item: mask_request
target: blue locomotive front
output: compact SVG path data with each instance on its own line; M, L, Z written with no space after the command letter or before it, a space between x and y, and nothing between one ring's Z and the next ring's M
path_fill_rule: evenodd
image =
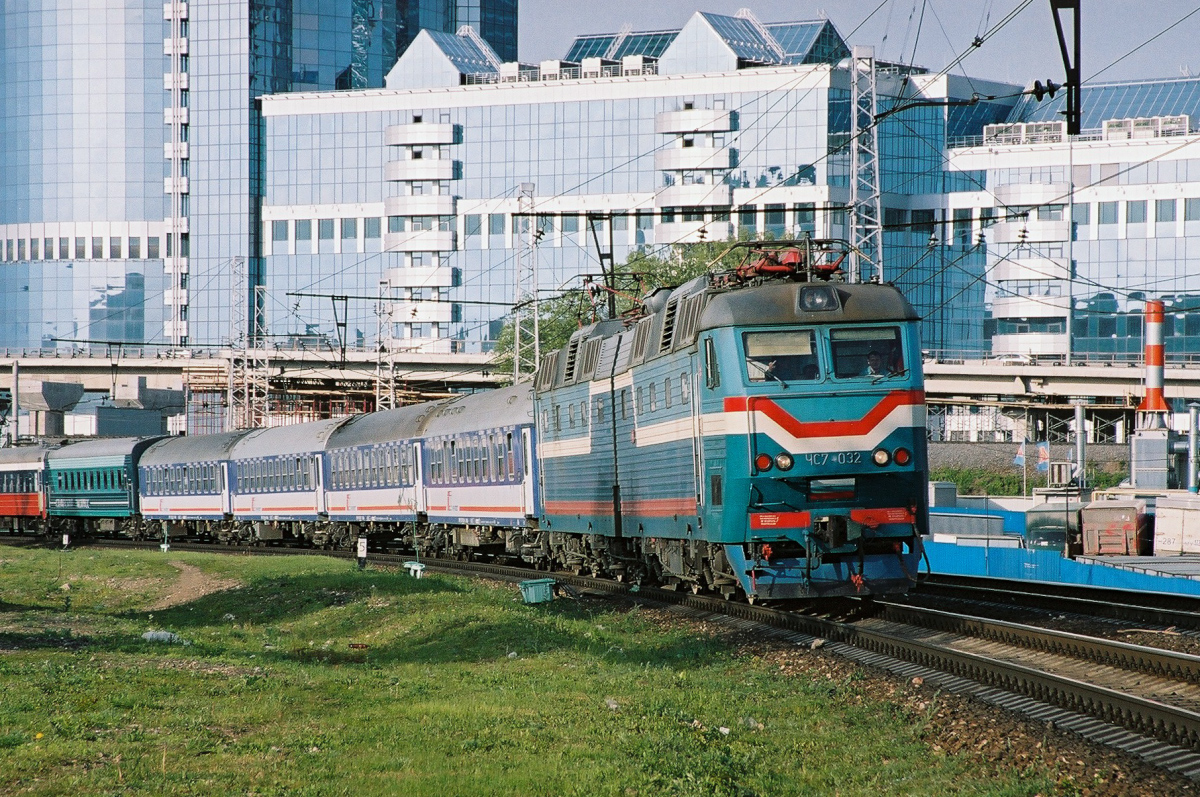
M916 313L893 286L845 283L814 280L812 269L782 268L773 273L747 269L734 275L704 277L651 299L646 316L630 328L605 321L576 333L568 347L545 358L536 385L544 495L542 528L550 532L547 555L558 565L759 599L878 594L904 591L919 570L921 532L927 525L925 414Z

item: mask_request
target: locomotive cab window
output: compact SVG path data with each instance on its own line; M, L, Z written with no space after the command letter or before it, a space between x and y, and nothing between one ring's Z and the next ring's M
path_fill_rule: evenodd
M866 378L877 379L902 376L906 374L900 328L896 327L880 327L881 328L833 329L830 333L830 342L834 365L834 373L837 378Z
M815 333L809 329L770 332L748 332L743 334L747 376L751 383L780 382L785 384L795 381L816 381L822 376L815 341Z

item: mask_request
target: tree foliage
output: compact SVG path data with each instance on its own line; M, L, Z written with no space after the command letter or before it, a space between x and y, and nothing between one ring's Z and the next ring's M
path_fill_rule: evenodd
M730 250L734 242L723 241L674 246L667 256L656 256L635 252L617 267L616 311L619 317L638 309L644 297L661 287L677 287L698 276L714 271L732 269L741 263L746 249ZM539 301L540 350L546 353L565 346L575 331L608 316L608 294L603 289L581 286ZM514 326L511 316L505 323L496 344L494 366L497 372L511 377L513 362Z

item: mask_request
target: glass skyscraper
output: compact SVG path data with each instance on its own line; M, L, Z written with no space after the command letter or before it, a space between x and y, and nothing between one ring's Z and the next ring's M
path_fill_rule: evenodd
M508 0L449 3L444 0L213 0L104 4L75 0L0 2L0 341L5 348L87 348L108 343L158 343L212 347L227 342L231 327L232 274L245 274L247 308L252 308L262 272L263 125L259 97L277 92L379 88L396 58L423 27L453 34L461 24L477 24L482 37L507 58L516 56L516 2Z

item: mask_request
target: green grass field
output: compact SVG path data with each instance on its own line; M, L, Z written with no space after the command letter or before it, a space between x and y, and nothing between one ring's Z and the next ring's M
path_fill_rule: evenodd
M864 694L855 675L837 680L788 673L693 627L668 626L650 612L597 599L525 606L514 585L437 576L416 580L400 572L356 571L347 562L314 557L250 557L83 549L65 552L0 547L0 794L118 794L691 795L1059 794L1054 773L1031 767L998 774L957 755L932 756L921 732L926 716ZM230 587L155 611L181 578L172 562L185 562ZM173 631L181 643L144 641L143 632Z

